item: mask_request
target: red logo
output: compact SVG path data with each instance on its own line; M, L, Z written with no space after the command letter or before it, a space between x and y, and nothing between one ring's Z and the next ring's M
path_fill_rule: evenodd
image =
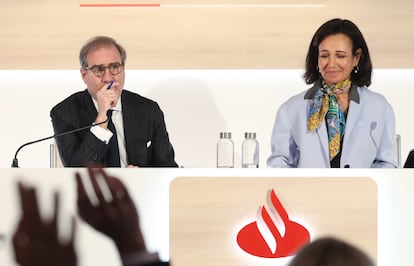
M307 229L302 225L290 220L289 216L273 189L268 191L267 200L269 212L264 206L258 208L257 221L246 225L239 232L237 236L237 242L240 248L246 252L257 257L270 258L280 258L290 256L295 254L297 250L310 241L310 235Z

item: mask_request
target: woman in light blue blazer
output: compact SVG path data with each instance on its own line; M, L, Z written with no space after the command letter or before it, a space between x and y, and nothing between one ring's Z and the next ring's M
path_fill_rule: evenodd
M307 84L314 84L311 88L287 100L278 110L271 138L271 149L272 153L266 163L271 167L345 168L396 167L396 158L394 142L395 138L395 117L392 107L383 96L368 89L371 82L372 65L367 45L362 34L356 25L349 20L333 19L324 23L315 33L310 44L306 60L306 69L304 77Z

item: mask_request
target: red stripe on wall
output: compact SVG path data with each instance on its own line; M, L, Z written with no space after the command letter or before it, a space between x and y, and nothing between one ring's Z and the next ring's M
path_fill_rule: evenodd
M102 4L96 3L98 4L80 4L80 7L159 7L162 5L158 4L145 3L137 4L133 4L123 3L125 4L119 3L115 3L111 4L111 3L106 4Z

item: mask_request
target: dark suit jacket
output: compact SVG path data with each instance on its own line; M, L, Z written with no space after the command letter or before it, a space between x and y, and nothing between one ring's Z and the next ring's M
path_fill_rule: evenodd
M177 167L174 157L174 151L169 139L165 124L163 113L156 102L132 92L123 90L121 97L122 101L123 123L128 164L136 165L142 167ZM105 154L107 149L107 145L90 132L90 128L80 131L55 138L64 167L83 167L87 162L92 162L105 165ZM52 108L50 114L55 134L65 132L87 126L92 124L96 118L97 112L90 95L87 90L75 93ZM151 143L148 148L148 143Z

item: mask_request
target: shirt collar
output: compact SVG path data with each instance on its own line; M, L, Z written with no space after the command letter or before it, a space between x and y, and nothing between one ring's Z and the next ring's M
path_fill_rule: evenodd
M313 99L315 95L315 94L322 86L322 79L318 79L314 84L305 94L304 97L305 101L307 99ZM350 89L350 100L351 100L359 104L360 103L360 99L358 91L358 87L353 82L352 85Z

